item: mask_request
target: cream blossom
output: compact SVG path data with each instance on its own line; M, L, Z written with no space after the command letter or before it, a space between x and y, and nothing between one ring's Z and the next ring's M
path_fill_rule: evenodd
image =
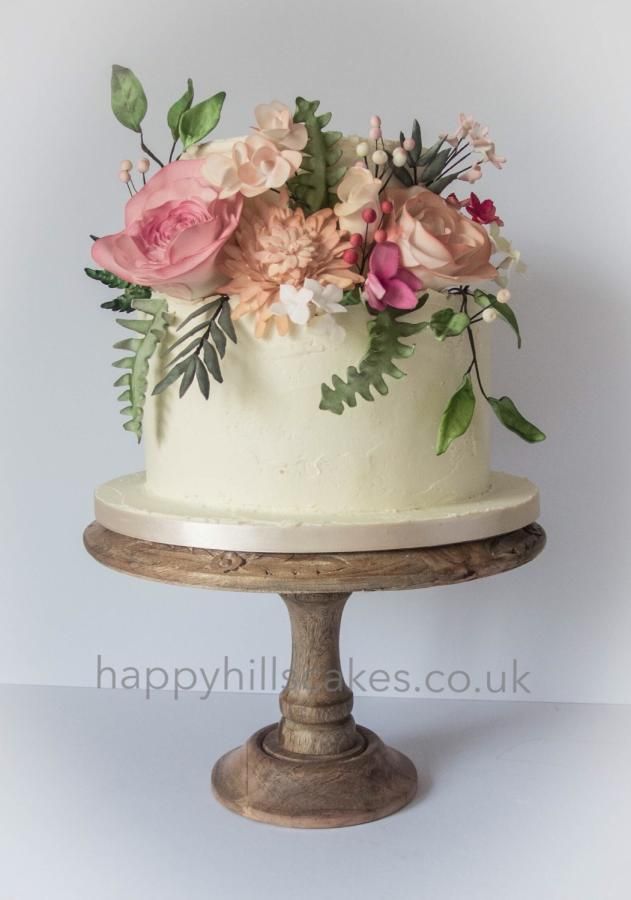
M258 126L254 130L281 148L299 151L304 149L309 139L305 123L294 123L292 115L288 107L278 101L274 101L269 104L261 104L255 107L255 118Z
M219 191L220 198L230 197L239 192L246 197L255 197L271 189L279 190L298 169L302 160L302 154L297 151L280 149L271 141L259 134L253 134L240 141L236 141L227 152L215 152L211 150L207 156L203 171L208 182Z
M277 316L286 316L293 324L303 325L316 318L320 321L316 328L322 336L326 334L339 336L338 326L333 322L333 315L337 313L347 313L346 309L341 303L344 291L338 285L321 283L314 279L307 278L300 289L290 283L281 284L279 291L279 299L269 307L271 312Z
M279 300L270 306L270 311L276 315L281 316L287 316L292 323L299 325L305 325L309 320L311 313L309 304L313 299L313 291L306 287L297 288L292 284L286 283L280 285L279 292Z
M369 207L378 213L379 209L379 194L382 184L381 180L375 177L366 167L360 163L349 168L336 189L340 201L334 206L334 212L339 219L341 228L351 233L363 233L366 226L362 218L362 212Z
M460 112L459 117L459 127L451 134L443 133L438 136L453 147L454 147L464 138L465 138L474 127L477 124L472 116Z
M527 271L527 267L521 258L521 252L512 246L512 243L502 235L499 227L496 223L492 223L490 227L490 234L494 252L503 254L503 258L496 266L498 273L494 280L499 285L504 289L513 273L523 274Z
M490 139L488 126L482 126L476 122L470 131L468 136L471 144L474 149L481 154L482 162L489 162L500 170L507 161L505 157L501 157L497 155L494 142Z
M306 278L303 286L312 292L312 302L321 310L325 313L335 314L336 313L347 313L347 308L341 304L343 296L343 291L340 286L332 283L324 284L313 279Z
M246 136L239 136L239 137L223 139L216 139L202 143L189 146L181 155L180 159L196 159L205 158L211 155L218 154L231 154L233 148L235 144L246 140Z
M475 163L473 166L462 174L458 176L458 180L473 184L479 180L482 176L482 172L481 168L480 163Z

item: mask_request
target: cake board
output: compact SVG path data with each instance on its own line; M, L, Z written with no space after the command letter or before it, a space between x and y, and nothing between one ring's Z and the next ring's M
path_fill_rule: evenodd
M212 788L219 802L240 815L271 824L307 828L326 828L366 823L393 813L411 801L417 790L417 773L412 762L365 727L356 725L352 716L353 694L342 677L339 647L340 622L345 603L353 591L409 589L455 584L509 571L534 559L545 546L545 532L536 522L501 535L433 547L303 554L220 550L164 544L119 534L94 521L83 534L87 551L102 564L123 573L162 582L221 590L279 592L289 611L292 636L292 657L288 681L280 696L281 721L258 730L245 744L226 753L213 767Z
M416 548L452 544L514 531L537 520L539 512L539 491L528 479L499 472L492 472L488 489L480 496L428 508L358 513L336 516L306 512L300 515L283 513L266 514L246 510L216 511L191 501L176 501L159 496L148 489L144 473L140 472L118 478L99 487L95 494L95 517L105 528L127 536L165 544L220 550L277 553L329 553Z

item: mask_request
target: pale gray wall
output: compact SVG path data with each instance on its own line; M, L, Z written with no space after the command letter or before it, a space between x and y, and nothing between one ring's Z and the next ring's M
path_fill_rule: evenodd
M112 385L114 323L97 308L101 292L82 275L89 248L88 233L118 229L125 195L115 179L119 159L137 154L132 135L117 124L108 110L109 65L115 61L137 70L149 92L151 144L166 146L162 114L191 75L201 93L228 90L222 133L241 133L251 121L254 104L274 98L319 97L339 128L361 132L371 112L379 112L393 133L417 114L429 135L450 127L461 109L491 124L500 151L511 158L505 173L486 175L479 192L493 196L531 270L514 291L525 340L519 355L508 331L496 326L496 384L550 433L549 442L531 449L505 432L495 434L495 464L539 483L550 546L537 564L496 580L434 591L355 596L348 607L342 649L363 668L468 670L472 674L509 667L513 658L530 671L530 699L629 702L631 693L629 574L629 343L630 339L628 175L631 140L627 36L631 22L626 3L540 0L431 3L416 0L308 2L198 0L164 5L140 0L25 2L5 7L2 42L2 260L2 565L4 587L0 612L0 681L92 685L97 652L113 665L215 667L227 653L233 664L276 653L286 664L288 630L281 602L272 596L217 595L127 579L97 566L81 549L81 530L91 517L91 490L99 482L141 467L141 453L122 430Z

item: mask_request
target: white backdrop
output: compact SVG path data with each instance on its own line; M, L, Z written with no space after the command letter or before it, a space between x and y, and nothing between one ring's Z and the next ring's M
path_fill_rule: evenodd
M487 173L480 192L493 198L531 269L513 288L526 346L517 354L510 331L496 327L496 383L549 433L548 442L531 448L503 430L495 435L495 467L527 476L540 485L549 544L543 557L527 568L492 580L444 589L355 596L348 605L343 634L343 657L353 656L355 669L409 670L417 695L430 694L422 677L431 670L465 670L473 680L467 696L485 697L484 672L529 671L525 690L493 695L498 699L631 702L629 500L629 350L631 316L626 265L629 257L628 166L631 138L627 37L631 20L624 1L545 0L430 3L416 0L292 0L195 0L167 5L140 0L21 2L4 7L2 50L3 297L2 302L2 600L0 608L0 681L94 686L97 654L114 667L181 667L222 669L214 689L222 688L224 662L249 669L249 659L287 664L288 626L280 599L270 596L210 593L136 581L99 568L81 549L81 531L90 518L93 485L142 466L140 451L122 430L111 382L115 326L98 305L103 293L81 273L89 258L89 233L118 229L125 195L115 176L120 158L138 156L133 138L109 112L109 67L112 62L130 66L141 76L149 97L149 146L165 145L164 111L192 76L200 95L227 90L221 133L242 133L258 101L318 96L340 130L360 133L372 112L379 112L392 133L418 115L428 136L451 127L461 109L488 122L509 164L504 173ZM354 690L371 690L364 676Z

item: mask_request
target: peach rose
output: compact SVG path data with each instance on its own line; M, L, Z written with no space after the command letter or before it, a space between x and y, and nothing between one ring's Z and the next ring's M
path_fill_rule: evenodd
M498 270L489 262L493 249L489 235L484 227L465 216L443 198L424 188L420 187L400 193L394 197L396 205L396 217L394 225L388 230L388 238L399 245L403 265L421 279L426 288L439 289L448 285L480 281L496 277Z
M120 232L98 239L92 246L92 258L105 269L134 284L149 286L179 299L191 300L207 296L227 281L218 266L218 259L224 246L235 230L241 215L243 199L239 194L227 200L219 199L217 191L208 184L202 173L204 160L179 160L162 168L127 203L125 211L125 228Z
M269 104L261 104L255 107L255 116L257 124L257 132L278 146L286 149L299 151L304 149L308 140L306 125L302 123L294 123L292 115L288 107L278 101L274 101Z
M368 208L372 208L377 214L379 210L379 193L382 183L380 179L375 178L369 170L361 164L349 168L336 189L340 202L335 205L334 212L339 219L341 228L351 233L364 233L366 225L362 218L362 212Z

